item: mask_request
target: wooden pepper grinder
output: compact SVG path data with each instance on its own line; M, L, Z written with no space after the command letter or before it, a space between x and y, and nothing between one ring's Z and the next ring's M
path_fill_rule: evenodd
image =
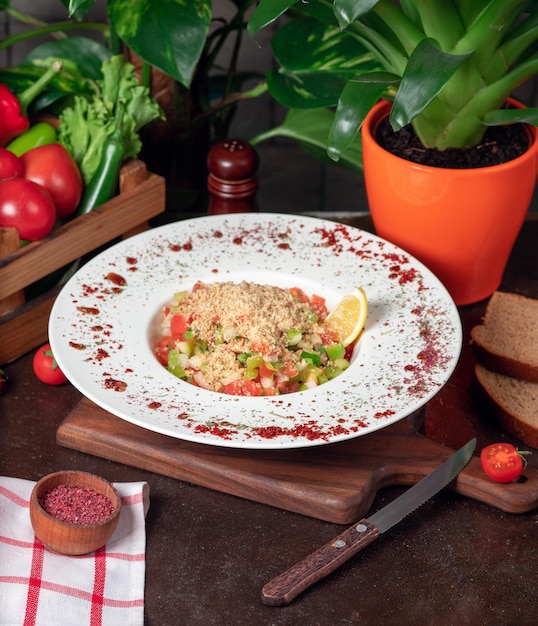
M256 196L258 185L257 172L259 161L257 152L250 144L236 139L228 139L215 144L210 150L207 158L208 176L208 189L210 193L208 214L219 214L258 211Z

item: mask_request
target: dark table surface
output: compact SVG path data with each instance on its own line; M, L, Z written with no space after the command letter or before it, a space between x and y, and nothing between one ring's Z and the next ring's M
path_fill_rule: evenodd
M263 505L58 446L54 437L58 426L82 396L70 384L51 388L39 382L32 373L32 355L27 355L4 367L10 379L0 398L0 472L4 475L34 480L59 469L74 468L96 473L112 481L148 481L151 501L147 519L147 557L145 599L145 623L150 626L229 624L336 626L346 624L379 625L509 625L530 626L538 623L538 511L515 515L444 490L323 581L311 588L287 607L273 608L262 605L259 592L266 582L340 532L344 527ZM507 267L501 288L538 298L538 220L526 221ZM485 302L460 308L467 340L468 327L481 317ZM394 498L403 488L383 488L373 503L372 512ZM482 434L484 440L499 437L518 444L517 439L487 423ZM369 228L368 218L356 218L347 222ZM538 450L529 461L538 468Z

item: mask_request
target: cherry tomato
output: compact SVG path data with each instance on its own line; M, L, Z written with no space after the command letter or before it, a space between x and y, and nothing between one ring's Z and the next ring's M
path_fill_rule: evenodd
M39 185L23 178L14 178L0 182L0 226L17 228L21 239L30 241L41 239L49 234L55 225L56 213L53 201L49 193Z
M49 342L40 347L35 353L33 361L33 369L38 379L47 384L52 385L60 385L66 382L67 378L60 369L54 357Z
M498 482L505 483L513 481L519 477L526 463L523 455L530 453L528 452L519 450L511 444L505 443L496 443L487 446L482 449L480 456L481 465L486 474L492 479Z
M14 154L10 151L4 148L0 148L0 181L22 176L23 168L21 160Z
M20 157L24 170L23 177L39 184L49 192L55 204L57 216L63 218L72 214L79 205L83 190L83 183L79 168L69 152L59 143L52 143L28 150Z

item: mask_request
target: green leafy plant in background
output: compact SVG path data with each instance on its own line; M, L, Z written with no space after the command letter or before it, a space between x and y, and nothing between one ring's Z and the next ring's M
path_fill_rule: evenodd
M411 123L424 147L464 149L478 144L487 127L524 121L538 126L538 109L515 110L503 108L505 102L518 86L538 73L538 3L532 0L403 0L396 2L388 0L260 0L247 28L252 36L282 16L287 17L272 39L273 54L280 67L269 72L267 82L271 94L291 111L282 125L259 137L256 141L279 135L294 136L302 143L309 144L304 128L317 128L312 143L336 162L348 155L347 167L361 171L360 149L358 132L367 114L381 96L393 102L390 120L394 132ZM325 131L325 143L319 139Z
M143 135L145 154L151 159L151 144L165 142L165 146L157 145L152 153L170 168L177 166L180 178L189 163L202 162L205 169L205 155L211 143L226 137L239 101L256 97L266 90L264 76L238 72L238 56L246 29L246 15L256 0L230 0L227 20L213 11L211 0L151 0L106 0L106 19L101 23L87 20L90 10L101 3L97 0L61 0L66 10L66 19L53 23L47 23L17 9L17 0L0 0L0 7L14 20L26 25L26 31L8 37L0 43L0 51L33 38L47 36L49 40L36 46L20 65L0 70L0 80L20 90L42 73L52 57L64 59L63 73L33 105L33 111L47 111L56 114L69 104L74 95L92 95L98 80L102 80L101 65L113 55L122 53L134 63L143 85L149 86L166 113L167 125L160 133L155 124ZM254 88L244 88L248 81L255 81ZM205 182L205 170L198 176ZM232 49L224 54L226 44ZM192 189L195 196L200 190Z

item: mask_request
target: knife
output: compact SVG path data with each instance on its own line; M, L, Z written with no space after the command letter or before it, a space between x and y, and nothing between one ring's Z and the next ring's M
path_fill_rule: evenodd
M329 574L392 527L450 483L469 462L476 446L476 439L473 438L434 470L390 503L370 517L361 519L329 542L266 584L262 589L261 596L263 604L271 606L283 606L288 604L302 592Z

